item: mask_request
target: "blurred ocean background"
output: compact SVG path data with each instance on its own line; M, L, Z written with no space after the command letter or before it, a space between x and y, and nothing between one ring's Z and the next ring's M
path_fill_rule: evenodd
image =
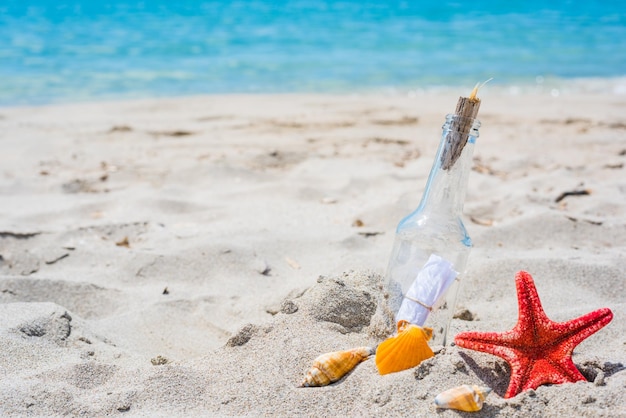
M319 0L283 1L99 0L0 0L0 105L35 104L58 102L221 93L352 92L382 91L403 94L448 86L470 86L494 76L493 85L517 91L549 84L551 93L586 78L579 85L598 85L598 80L607 82L602 89L626 95L626 7L623 1L512 1L490 0L458 1L419 1Z

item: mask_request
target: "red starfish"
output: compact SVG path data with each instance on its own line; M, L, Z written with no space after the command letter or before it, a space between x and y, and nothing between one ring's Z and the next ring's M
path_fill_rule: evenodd
M600 309L575 319L562 323L554 322L547 317L543 309L531 275L521 270L516 276L516 285L518 297L519 315L518 322L514 328L504 333L486 332L466 332L456 335L455 344L461 347L496 355L507 361L511 368L510 382L504 398L510 398L525 390L534 389L541 385L551 383L556 384L586 380L574 365L571 356L574 349L578 344L610 322L614 316L609 308Z

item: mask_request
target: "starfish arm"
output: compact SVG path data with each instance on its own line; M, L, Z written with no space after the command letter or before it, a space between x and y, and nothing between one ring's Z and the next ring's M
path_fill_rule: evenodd
M560 373L560 376L554 379L553 383L560 383L582 381L586 381L585 377L584 377L576 367L571 358L571 356L567 356L566 358L561 358L556 361L557 366Z
M518 325L526 323L534 324L535 323L549 323L550 321L544 311L536 288L532 276L528 273L524 271L519 271L516 275L515 279L518 299Z
M540 386L546 384L554 384L571 383L579 381L587 381L584 377L578 370L573 363L570 357L566 359L541 359L536 361L532 364L532 368L529 372L523 386L520 391L531 389L535 389Z
M509 385L503 398L510 398L515 396L528 388L529 371L532 366L528 358L521 356L519 356L508 362L511 368L511 373L509 381Z
M507 346L507 341L513 341L515 336L511 331L503 333L487 332L465 332L457 334L454 340L455 344L460 347L495 355L502 358L510 364L519 356L519 352L512 348Z
M555 330L562 336L562 341L561 345L564 350L571 354L576 346L584 340L608 324L613 319L613 314L611 310L607 308L602 308L572 320L562 323L557 323L553 325Z

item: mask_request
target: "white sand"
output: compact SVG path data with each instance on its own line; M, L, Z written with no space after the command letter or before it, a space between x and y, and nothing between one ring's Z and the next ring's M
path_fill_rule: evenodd
M177 416L201 415L344 416L460 416L454 411L436 411L432 402L437 393L460 384L479 384L494 387L480 416L626 416L626 175L626 95L509 95L485 92L479 118L482 122L465 208L466 227L475 242L458 302L477 316L476 321L453 320L453 330L505 331L514 325L518 315L513 275L522 269L532 273L548 317L561 322L602 307L612 308L615 320L578 346L572 358L583 374L593 382L540 387L509 400L501 398L508 384L508 366L497 357L451 347L413 370L380 377L371 359L338 383L324 388L297 388L314 357L325 352L378 343L369 325L398 220L417 206L438 144L444 115L453 110L459 93L430 94L411 99L397 96L223 96L0 109L0 407L0 415L100 415ZM592 193L554 201L562 192L584 189ZM153 366L158 355L170 362Z

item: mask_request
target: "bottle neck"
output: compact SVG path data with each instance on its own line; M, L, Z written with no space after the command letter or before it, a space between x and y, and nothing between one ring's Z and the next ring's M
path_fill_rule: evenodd
M467 188L467 184L472 163L472 159L475 142L479 135L480 122L476 119L470 119L454 115L448 115L445 122L440 143L418 211L419 210L435 217L442 216L461 216Z

